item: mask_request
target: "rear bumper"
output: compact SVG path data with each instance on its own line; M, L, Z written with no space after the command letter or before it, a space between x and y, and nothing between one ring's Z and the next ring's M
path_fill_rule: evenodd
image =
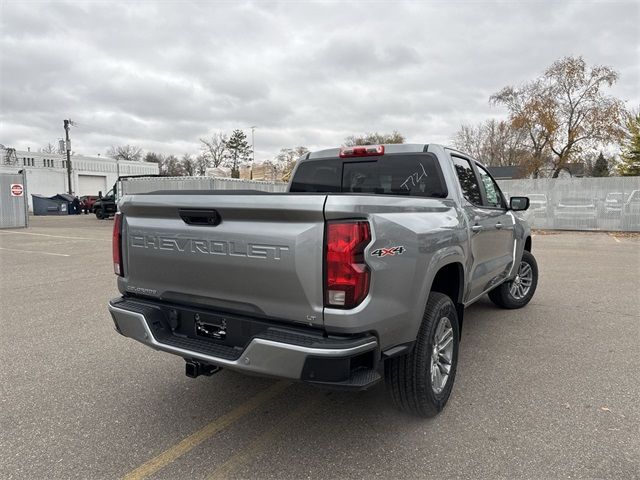
M369 335L353 338L327 338L314 334L301 334L298 330L279 327L270 329L250 339L244 348L233 347L209 341L173 335L162 320L162 311L150 304L119 298L110 302L108 306L117 331L124 336L131 338L152 348L174 354L185 358L250 374L272 376L336 387L362 389L367 388L380 380L380 376L375 369L380 355L376 337Z

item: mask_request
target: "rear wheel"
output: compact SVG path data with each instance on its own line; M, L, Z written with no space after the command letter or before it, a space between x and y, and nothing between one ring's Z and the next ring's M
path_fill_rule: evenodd
M502 284L495 289L489 292L489 297L493 303L502 308L511 309L521 308L528 304L534 294L537 287L538 277L538 270L537 263L534 256L529 251L524 251L516 276L513 280Z
M431 417L440 412L448 401L454 382L457 366L459 331L458 319L456 309L450 297L438 292L431 292L427 304L420 329L412 352L406 355L385 360L385 382L395 404L399 409L418 416Z

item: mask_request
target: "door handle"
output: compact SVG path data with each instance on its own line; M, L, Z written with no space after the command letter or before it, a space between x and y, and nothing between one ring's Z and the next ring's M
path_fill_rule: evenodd
M498 229L502 229L503 226L501 222L499 222L494 226Z
M479 232L483 230L483 227L480 225L473 225L471 228L471 230L475 233Z

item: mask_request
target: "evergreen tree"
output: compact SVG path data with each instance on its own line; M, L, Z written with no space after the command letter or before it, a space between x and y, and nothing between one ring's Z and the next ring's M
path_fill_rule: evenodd
M242 163L247 162L251 158L252 150L251 146L247 142L246 136L242 130L236 129L225 143L228 151L228 157L225 162L231 169L231 174L232 178L239 178L239 168Z
M634 113L629 115L626 122L627 136L622 148L622 153L620 162L617 166L617 171L620 176L640 176L640 109Z
M592 170L592 177L605 177L609 176L609 167L607 159L604 156L601 151L596 160Z

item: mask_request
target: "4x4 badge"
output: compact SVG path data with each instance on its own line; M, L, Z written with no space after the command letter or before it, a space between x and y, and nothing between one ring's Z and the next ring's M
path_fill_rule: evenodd
M394 247L376 249L375 251L371 252L371 255L380 257L389 256L393 256L398 254L403 254L406 250L404 246L392 246Z

